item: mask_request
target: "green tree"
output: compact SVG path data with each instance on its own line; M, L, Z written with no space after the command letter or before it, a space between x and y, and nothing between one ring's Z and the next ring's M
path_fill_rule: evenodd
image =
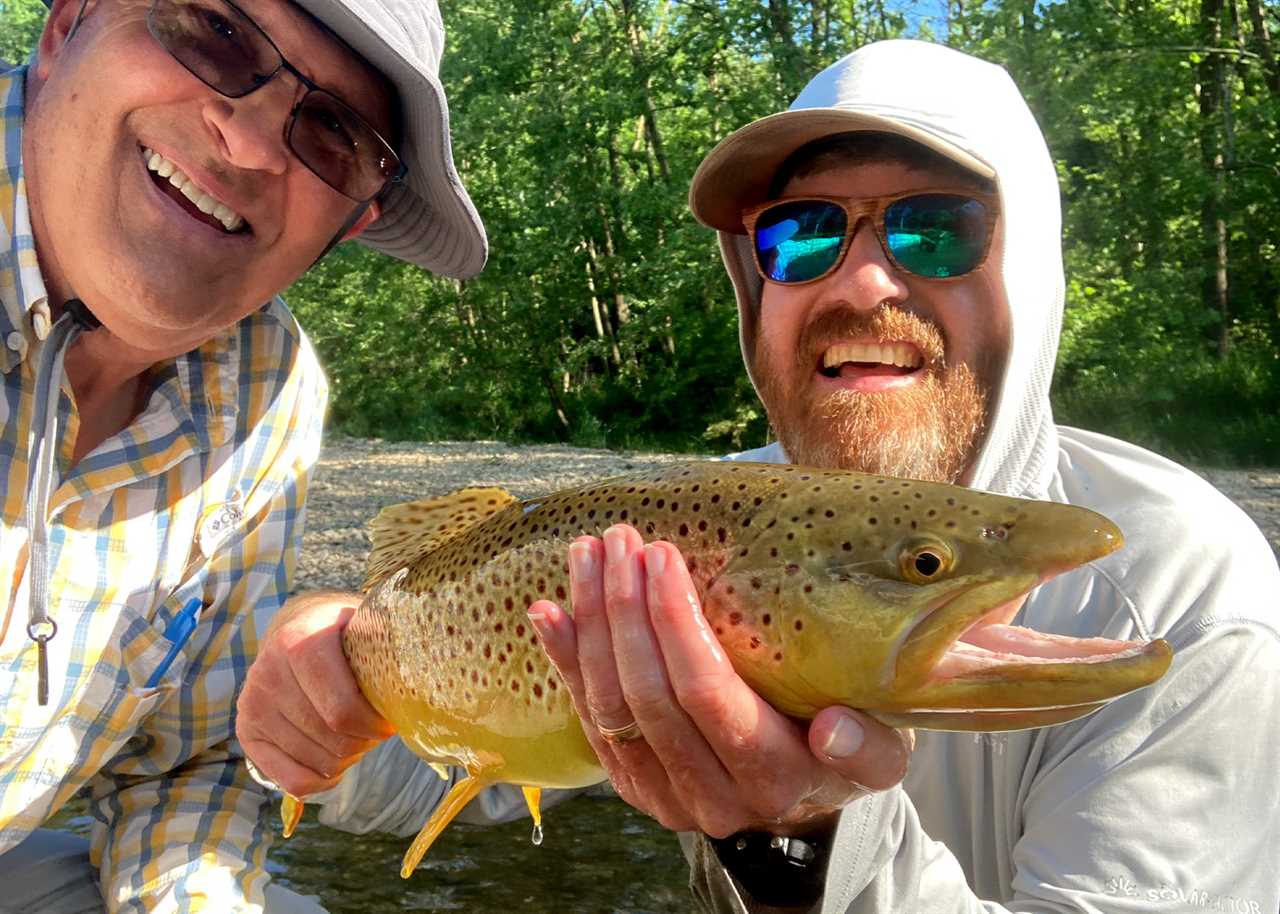
M35 47L39 37L47 11L41 0L1 0L0 5L0 60L12 63L23 63Z

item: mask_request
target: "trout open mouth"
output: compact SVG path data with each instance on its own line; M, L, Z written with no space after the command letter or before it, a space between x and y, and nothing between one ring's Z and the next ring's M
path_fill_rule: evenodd
M966 630L946 651L931 671L933 680L961 679L990 675L1012 664L1051 664L1063 662L1074 664L1103 663L1142 653L1145 642L1115 640L1104 638L1079 638L1040 632L1033 629L1009 624L1019 607L1019 601L1014 601L989 613Z
M875 716L896 726L926 726L932 729L971 730L1020 729L1067 721L1086 715L1115 698L1156 681L1168 668L1173 649L1163 639L1146 642L1050 634L1011 624L1029 590L1055 574L1024 582L1013 599L1008 599L1010 581L977 582L963 587L923 614L903 640L893 666L893 688L901 694L903 703ZM1004 598L995 608L987 608L999 598Z

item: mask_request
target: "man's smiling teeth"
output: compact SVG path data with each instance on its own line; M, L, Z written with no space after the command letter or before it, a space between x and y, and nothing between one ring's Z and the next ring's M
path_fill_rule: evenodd
M201 190L172 162L149 148L144 148L143 152L149 170L166 179L198 208L201 212L211 215L221 223L228 233L236 232L245 224L245 220L229 207Z
M834 345L825 351L823 358L823 368L834 368L846 362L887 364L910 369L918 368L922 363L922 359L918 351L913 347L904 343L869 343L857 342Z

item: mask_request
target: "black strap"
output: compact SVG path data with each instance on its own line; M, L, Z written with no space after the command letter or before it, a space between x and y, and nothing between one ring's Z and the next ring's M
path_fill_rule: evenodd
M822 897L829 852L827 839L817 837L800 838L777 836L763 832L741 832L722 839L708 838L720 862L739 884L755 901L771 907L808 910Z
M64 305L65 312L69 314L74 322L87 331L92 331L101 326L101 322L93 313L83 301L77 298L70 298Z

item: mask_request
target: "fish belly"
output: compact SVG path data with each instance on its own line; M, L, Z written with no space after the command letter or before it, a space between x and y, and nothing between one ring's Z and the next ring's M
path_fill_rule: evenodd
M550 788L576 788L598 783L606 776L570 708L565 713L543 716L544 726L540 728L523 727L515 734L483 717L473 722L438 708L420 706L407 708L402 720L393 720L403 741L417 754L428 761L459 766L472 773L482 772L487 781Z

